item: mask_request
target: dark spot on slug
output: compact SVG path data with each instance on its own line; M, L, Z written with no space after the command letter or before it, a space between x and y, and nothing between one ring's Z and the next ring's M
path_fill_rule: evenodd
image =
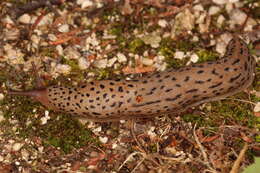
M234 65L240 62L240 59L237 59L231 64Z
M198 89L193 89L186 91L186 93L190 93L198 91Z
M197 71L198 74L200 74L204 72L204 70L201 70Z
M230 78L229 82L231 83L238 79L241 75L241 73L238 74L238 75L232 78Z
M220 82L214 85L212 85L208 88L210 89L211 88L215 88L223 84L223 82Z

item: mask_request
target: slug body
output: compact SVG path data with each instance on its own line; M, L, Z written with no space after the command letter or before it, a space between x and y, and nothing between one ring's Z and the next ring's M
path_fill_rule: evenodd
M183 111L187 108L207 102L221 99L234 94L243 90L250 86L254 78L255 62L254 58L250 55L246 44L240 38L236 37L229 42L225 56L221 59L204 63L187 66L177 69L173 69L163 72L151 74L134 80L110 80L94 81L78 87L69 87L51 86L43 90L36 92L36 94L28 94L46 106L52 109L77 115L93 121L108 121L132 118L139 118L147 117L169 112L174 113ZM27 92L23 92L19 95L27 95L24 93L32 93L32 90ZM19 94L19 92L13 92L10 94Z

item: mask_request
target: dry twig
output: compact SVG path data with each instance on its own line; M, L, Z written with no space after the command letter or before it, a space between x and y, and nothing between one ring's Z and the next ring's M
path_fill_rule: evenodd
M246 152L248 149L248 145L246 142L243 148L240 152L235 162L234 163L234 164L230 172L231 173L238 173L240 165L240 164L242 161L244 157Z

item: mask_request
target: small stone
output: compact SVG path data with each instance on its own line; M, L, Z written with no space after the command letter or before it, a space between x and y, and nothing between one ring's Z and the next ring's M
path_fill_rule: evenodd
M93 65L98 68L106 68L107 66L108 60L106 59L102 59L94 61L94 64Z
M112 67L117 60L117 59L118 58L114 57L110 59L109 58L107 66L110 67Z
M0 155L0 162L3 162L4 161L4 157Z
M220 10L220 7L216 6L211 6L209 9L209 13L208 11L209 15L213 15L217 14Z
M18 21L24 24L29 24L31 21L31 16L27 14L24 14L18 18Z
M3 113L0 109L0 122L4 121L5 119L4 115L3 117Z
M152 59L148 58L141 58L142 65L143 64L147 66L149 66L153 65L154 61Z
M41 121L42 126L43 125L47 123L47 122L50 118L49 113L50 112L46 110L45 112L45 116L40 119Z
M48 34L48 39L51 41L56 41L57 39L57 37L53 34Z
M72 46L65 48L64 51L64 55L66 59L78 59L82 56L81 55L78 50L74 47L70 47Z
M260 102L257 102L257 103L254 108L254 112L260 112Z
M239 24L239 25L243 24L243 23L247 17L246 13L245 13L242 11L238 9L233 9L230 14L230 20L231 24Z
M94 133L97 133L102 131L102 127L100 126L92 130Z
M88 62L86 58L79 58L78 63L79 67L81 70L85 70L85 69L89 68L90 64L89 60Z
M199 59L198 55L196 54L192 54L190 60L191 62L196 63Z
M69 74L71 70L71 67L69 65L65 64L57 64L56 69L55 69L58 73L63 74Z
M158 22L158 25L162 27L163 28L165 28L168 24L168 22L166 20L162 19L161 18Z
M99 138L100 142L104 144L108 142L108 137L102 137L100 136Z
M63 47L60 45L58 45L55 47L59 55L62 56L64 51L63 52Z
M126 56L124 54L120 53L118 53L117 56L118 62L123 63L121 62L126 62L127 60Z
M140 38L144 41L145 44L149 45L153 48L158 48L159 46L160 41L161 43L161 38L158 34L157 36L156 33L151 33L153 34L148 34Z
M2 93L0 93L0 100L1 102L4 98L4 94Z
M24 144L20 143L14 143L12 147L12 150L15 151L19 151L22 147Z
M204 7L200 4L196 5L192 8L195 10L200 11L204 11Z
M185 53L181 51L177 51L176 53L175 51L174 58L182 60L180 59L183 59L185 54L183 54Z
M80 4L82 9L93 6L95 4L90 0L77 0L77 3L79 6Z
M212 0L214 3L220 5L225 4L229 2L229 0Z
M226 19L225 18L223 15L220 15L217 20L217 23L218 27L222 27L221 26Z
M59 25L58 31L63 33L68 32L69 32L69 25L68 24L64 24L60 26Z

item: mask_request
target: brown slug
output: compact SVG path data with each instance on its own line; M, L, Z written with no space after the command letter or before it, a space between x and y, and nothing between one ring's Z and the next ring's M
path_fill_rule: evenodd
M185 111L189 107L195 106L203 103L221 99L232 95L245 89L250 86L254 78L254 74L256 63L254 58L250 55L246 44L238 37L234 37L228 44L226 54L222 59L183 67L178 69L171 69L163 72L159 72L138 78L134 80L110 80L94 81L77 87L55 86L50 86L45 89L21 92L13 91L9 94L16 95L30 96L40 102L48 108L55 110L77 115L93 121L109 121L133 118L140 118L158 115L162 113L173 113Z

